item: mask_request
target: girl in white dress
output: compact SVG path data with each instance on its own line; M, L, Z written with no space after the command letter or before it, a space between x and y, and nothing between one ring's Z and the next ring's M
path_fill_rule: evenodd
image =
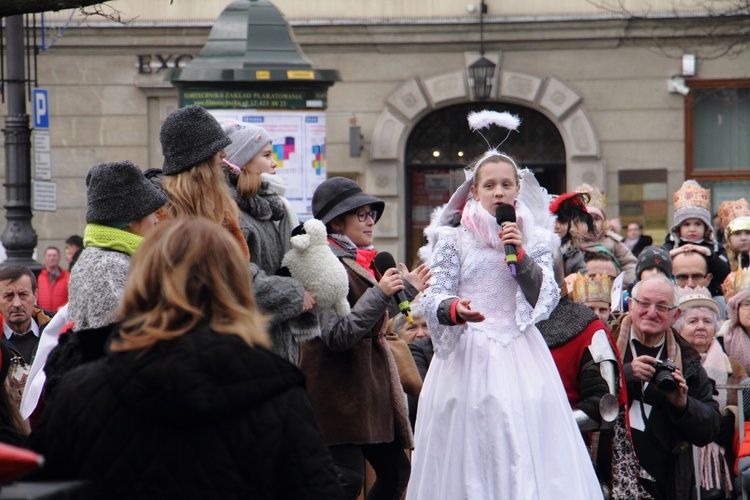
M581 499L602 498L601 488L576 425L554 361L535 323L547 318L560 298L554 276L552 249L560 243L551 229L554 223L547 210L547 195L527 169L521 178L513 159L493 150L477 161L472 178L460 187L447 206L437 212L427 233L433 249L420 255L430 262L433 278L421 301L434 344L435 354L420 395L411 478L407 492L407 500L470 499ZM518 222L498 226L494 214L500 203L515 204ZM505 261L504 245L513 245L518 256L517 275L513 278ZM457 228L449 223L460 214L461 220Z

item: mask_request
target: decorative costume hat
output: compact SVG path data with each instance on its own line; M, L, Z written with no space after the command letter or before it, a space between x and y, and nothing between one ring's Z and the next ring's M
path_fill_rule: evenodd
M725 231L725 235L727 239L732 233L742 230L750 230L750 205L744 198L734 201L726 201L721 204L719 210L719 215L720 221Z
M606 219L606 196L599 189L588 184L584 183L576 188L576 192L585 193L589 194L590 200L587 205L589 213L590 212L598 213L603 220Z
M725 297L728 301L730 299L739 293L746 290L750 290L750 268L742 268L744 269L730 273L724 281L722 285L722 290Z
M610 278L607 274L587 275L577 274L572 284L572 300L577 303L594 302L605 302L611 305L611 282Z
M701 187L695 180L687 180L682 185L680 189L674 193L673 197L674 219L674 223L670 232L679 237L679 228L682 223L689 219L698 219L703 222L706 228L704 239L710 240L712 230L710 208L711 210L710 191Z

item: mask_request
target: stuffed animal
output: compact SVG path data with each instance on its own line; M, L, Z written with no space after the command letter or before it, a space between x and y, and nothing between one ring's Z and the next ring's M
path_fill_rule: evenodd
M303 224L304 234L299 234L291 238L291 249L287 252L282 261L282 265L288 268L291 276L301 282L306 290L310 293L315 300L315 305L311 312L319 312L333 308L338 315L343 317L349 314L350 308L347 299L349 289L348 276L343 265L328 246L326 229L323 223L316 219L309 219Z

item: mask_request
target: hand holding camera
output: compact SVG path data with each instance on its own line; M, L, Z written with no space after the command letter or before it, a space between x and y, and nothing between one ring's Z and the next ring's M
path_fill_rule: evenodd
M653 383L656 387L664 396L667 401L678 409L684 409L687 404L687 394L688 388L680 369L675 365L674 361L669 359L665 361L659 360L649 356L637 356L631 363L631 367L634 377L644 382L648 382Z

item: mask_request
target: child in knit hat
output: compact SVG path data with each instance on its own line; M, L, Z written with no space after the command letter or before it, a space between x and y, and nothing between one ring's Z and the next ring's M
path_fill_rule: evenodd
M664 248L668 250L672 258L679 253L693 251L700 253L705 257L708 265L708 271L713 277L708 287L713 297L722 297L721 285L730 271L729 263L724 250L714 239L710 211L710 191L703 188L694 180L687 180L673 196L674 204L674 223L665 239Z

